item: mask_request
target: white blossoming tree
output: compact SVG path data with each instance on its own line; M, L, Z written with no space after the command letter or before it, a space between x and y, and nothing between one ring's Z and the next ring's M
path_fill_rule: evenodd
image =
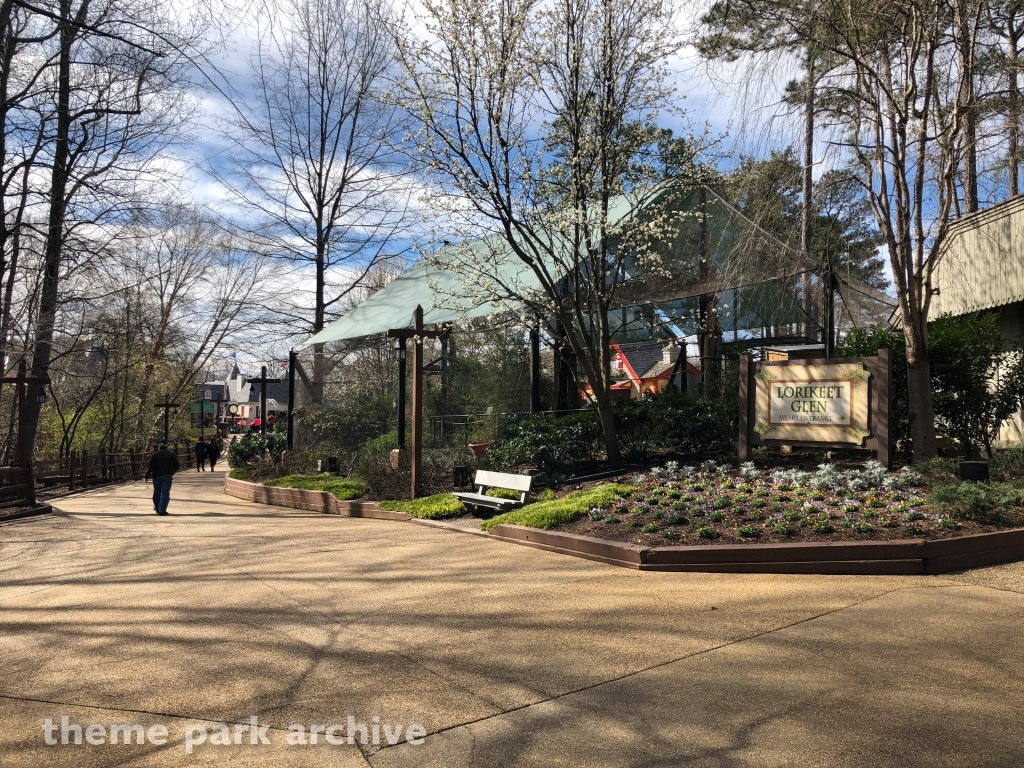
M654 125L659 113L669 108L672 91L667 82L666 57L677 50L671 6L661 0L558 0L542 3L525 0L427 0L419 36L409 33L398 47L405 74L394 95L413 121L409 140L419 168L429 179L432 208L441 215L446 231L468 238L464 249L445 249L445 267L461 270L464 284L491 300L512 300L526 308L524 320L543 326L575 363L598 407L609 463L621 464L612 407L609 345L613 330L608 319L620 288L630 280L659 270L659 244L668 238L673 219L670 186L694 183L697 163L678 163L679 142L666 154L665 133Z

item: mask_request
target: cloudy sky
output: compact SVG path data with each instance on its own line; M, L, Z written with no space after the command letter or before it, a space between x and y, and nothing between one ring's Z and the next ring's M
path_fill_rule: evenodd
M718 163L728 169L740 154L766 156L772 148L795 142L794 121L779 103L786 81L798 75L796 67L768 70L750 63L710 67L699 59L692 47L685 46L671 63L681 114L665 114L662 123L679 135L708 133L719 154ZM233 144L224 134L225 123L235 112L237 104L254 98L251 61L260 32L248 4L239 9L225 11L232 21L225 30L225 45L213 54L194 94L197 105L197 120L191 137L166 164L181 180L182 189L192 200L243 226L254 219L252 213L234 204L230 192L217 176L229 173L228 157ZM282 268L283 282L292 292L311 289L311 275ZM683 28L699 16L700 7L680 8L681 36L689 33ZM432 221L437 240L445 239L444 222ZM274 355L284 355L289 343L283 341L274 345ZM420 228L421 245L427 228ZM245 351L239 350L239 358L250 357ZM337 279L343 280L348 276L341 272Z

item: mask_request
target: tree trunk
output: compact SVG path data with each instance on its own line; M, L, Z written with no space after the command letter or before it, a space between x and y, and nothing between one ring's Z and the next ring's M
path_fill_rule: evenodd
M316 285L313 334L317 334L324 329L326 317L325 293L326 279L326 264L325 247L322 234L318 233L318 238L316 262ZM310 395L313 404L319 404L323 403L326 374L325 344L319 343L313 346L313 390Z
M622 467L622 460L618 442L617 431L614 419L613 402L609 393L605 392L600 395L595 395L598 405L598 413L605 443L608 463L614 470Z
M816 88L815 60L812 51L808 49L806 53L805 76L804 129L802 183L801 228L801 252L806 259L812 259L813 173L814 163L815 102ZM815 304L811 295L811 273L805 273L803 277L803 307L806 313L813 316ZM811 336L812 329L805 322L801 335L807 339Z
M1007 158L1009 182L1009 195L1014 196L1020 194L1019 177L1019 145L1020 115L1018 74L1019 50L1019 38L1016 32L1015 17L1011 16L1009 23L1010 31L1010 59L1008 105L1009 118L1008 133L1008 154Z
M70 93L71 49L76 33L71 18L70 0L61 0L59 29L60 47L58 62L56 124L53 165L51 170L50 203L47 227L47 234L43 258L43 279L37 320L31 373L33 377L47 377L52 354L52 344L58 301L59 280L63 249L63 238L67 205L66 194L68 180L69 138L71 124L70 113ZM24 443L31 454L37 432L41 406L34 398L28 398L24 423L27 433Z
M934 414L930 368L927 352L927 338L920 323L906 327L908 374L909 413L911 424L911 434L913 442L913 456L914 464L935 457L937 450L934 423Z
M964 148L965 152L962 182L964 193L964 207L967 213L976 212L979 208L977 141L977 127L978 113L975 101L974 74L974 41L969 29L967 4L960 0L957 4L957 23L959 40L957 42L961 63L965 73L961 80L962 95L960 97L964 106Z

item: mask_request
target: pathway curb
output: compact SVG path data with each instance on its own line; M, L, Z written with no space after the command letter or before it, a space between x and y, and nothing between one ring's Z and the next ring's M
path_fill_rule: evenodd
M262 503L352 517L405 521L420 525L512 543L641 571L858 575L917 575L945 573L1024 559L1024 528L938 540L912 539L892 541L854 541L648 547L573 534L502 524L486 532L442 521L416 519L407 514L382 510L375 502L340 501L327 492L274 487L226 477L224 492L235 497Z

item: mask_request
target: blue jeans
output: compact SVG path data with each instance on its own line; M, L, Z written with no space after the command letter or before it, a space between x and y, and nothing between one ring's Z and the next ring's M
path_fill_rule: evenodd
M168 505L173 476L169 475L163 476L155 476L152 478L153 484L153 502L156 509L160 514L166 513Z

